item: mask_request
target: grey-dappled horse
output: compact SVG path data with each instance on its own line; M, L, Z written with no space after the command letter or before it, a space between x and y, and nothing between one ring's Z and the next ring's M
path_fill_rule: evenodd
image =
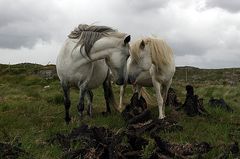
M114 80L118 85L122 85L124 81L125 70L127 58L129 55L129 47L130 35L127 36L127 34L118 32L109 27L103 26L83 25L79 25L75 30L71 32L64 44L57 58L56 66L57 70L58 77L59 77L64 94L65 116L65 120L68 124L71 119L69 113L69 109L71 104L70 99L70 87L75 86L79 88L79 102L77 108L81 117L83 115L84 105L84 96L86 95L87 99L88 109L88 113L91 117L92 113L92 106L93 94L90 90L98 87L103 84L105 100L106 100L107 112L110 112L109 104L113 104L114 100L109 76L110 69Z

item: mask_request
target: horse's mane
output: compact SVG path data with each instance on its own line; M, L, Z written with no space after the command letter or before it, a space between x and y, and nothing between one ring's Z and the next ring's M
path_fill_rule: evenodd
M101 39L103 37L110 36L110 35L118 37L122 37L126 34L123 35L122 33L116 34L118 33L117 30L115 30L109 27L105 26L98 26L92 25L80 24L79 26L72 31L71 32L68 36L69 38L74 39L79 39L78 43L76 44L75 48L80 45L81 45L80 50L81 54L83 52L81 51L83 47L85 48L85 52L88 57L91 50L91 49L97 40Z
M142 41L144 41L145 45L145 47L148 46L150 50L151 57L152 63L158 68L156 69L160 69L162 65L170 65L172 62L173 58L173 54L172 50L167 44L164 40L159 39L155 38L144 38L138 40L131 45L131 55L136 62L139 62L140 58L139 56L140 50L141 49L140 46Z

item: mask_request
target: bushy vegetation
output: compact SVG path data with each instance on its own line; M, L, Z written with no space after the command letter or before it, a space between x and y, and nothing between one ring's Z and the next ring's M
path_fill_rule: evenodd
M120 114L116 112L104 118L101 113L105 110L105 104L102 87L94 90L94 99L93 118L89 118L86 114L83 120L79 120L77 112L78 90L72 88L71 93L72 106L71 109L72 122L67 126L64 121L64 110L62 92L58 80L54 74L52 78L45 77L38 73L42 70L54 69L54 66L45 66L30 64L10 65L0 65L0 142L15 142L16 140L21 143L21 147L37 158L59 158L62 154L61 149L55 145L52 145L46 142L51 136L59 132L64 133L70 132L72 128L84 123L91 125L108 127L115 131L119 131L125 127L125 123ZM163 138L170 141L180 143L208 141L214 149L207 154L206 158L213 158L219 155L224 149L224 145L234 141L240 141L240 132L239 128L240 122L240 86L239 81L240 73L240 69L203 70L195 68L188 69L188 77L186 81L186 68L181 68L177 70L172 87L176 90L179 100L184 102L185 96L185 88L186 84L192 84L197 94L204 99L204 106L211 115L208 117L188 117L183 112L177 113L169 108L167 110L167 115L175 117L184 128L182 132L161 132L159 135ZM233 113L219 109L213 108L208 105L208 101L211 97L220 98L224 98L227 103L234 109ZM143 150L142 154L143 158L148 158L155 146L154 142L149 138L150 142ZM128 102L132 94L130 85L128 86L125 101ZM117 85L113 85L116 100L118 100L119 89ZM157 118L158 107L151 106L151 111ZM153 89L149 89L149 93L153 93ZM145 134L146 138L148 138L148 134ZM232 84L230 81L234 81Z

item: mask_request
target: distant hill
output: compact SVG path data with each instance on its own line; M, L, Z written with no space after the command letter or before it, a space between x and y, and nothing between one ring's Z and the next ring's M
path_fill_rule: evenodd
M52 65L46 65L44 66L39 64L25 63L20 63L22 64L8 65L0 64L0 74L3 75L9 74L10 75L25 75L23 74L30 75L34 75L32 74L39 75L40 77L47 78L55 78L57 76L56 71L56 66L51 64Z
M186 66L182 67L178 67L176 68L176 72L174 78L174 82L178 83L179 82L195 83L202 84L200 83L223 84L229 84L233 85L239 82L240 80L240 68L234 68L212 69L202 69L195 67L189 66ZM22 63L20 64L10 65L0 64L0 73L1 75L8 74L12 75L19 74L35 74L45 78L54 78L58 75L56 75L56 70L55 65L45 65L45 66L37 64L27 63Z
M229 84L233 85L239 82L240 80L240 68L232 68L214 69L202 69L194 67L187 66L185 67L177 67L176 72L174 78L175 81L183 82L184 81L190 83L202 83L221 84Z

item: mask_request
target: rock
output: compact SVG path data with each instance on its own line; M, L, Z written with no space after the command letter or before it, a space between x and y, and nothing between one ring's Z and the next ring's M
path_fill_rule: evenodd
M54 79L57 75L56 69L54 66L53 68L49 68L49 69L46 68L41 70L37 73L40 77L48 80L49 79Z
M47 89L51 87L48 85L43 87L45 88L43 89Z

